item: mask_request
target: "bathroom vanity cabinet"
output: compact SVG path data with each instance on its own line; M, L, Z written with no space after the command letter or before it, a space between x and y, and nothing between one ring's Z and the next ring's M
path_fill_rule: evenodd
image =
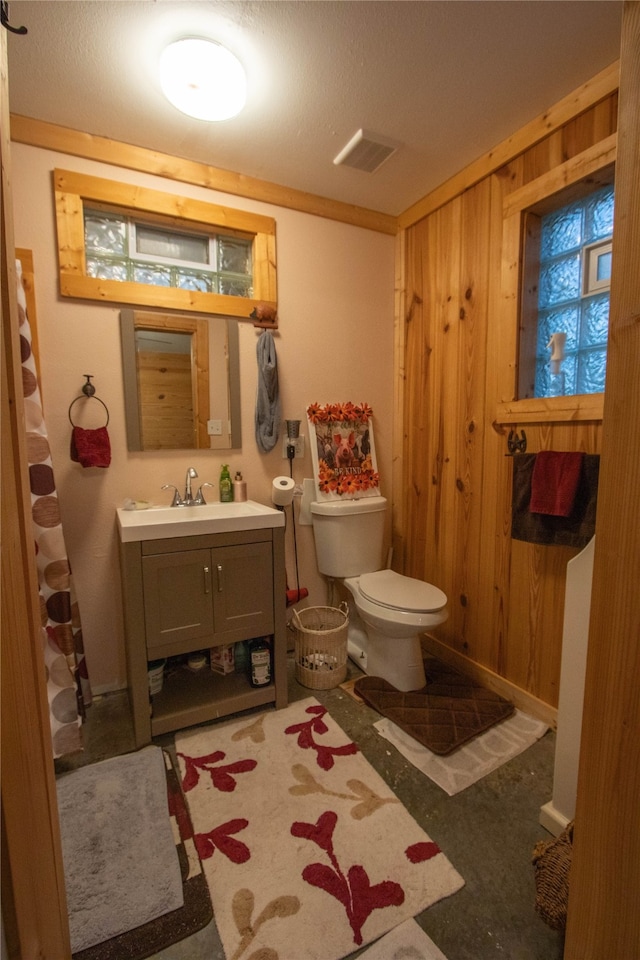
M267 528L120 542L129 690L137 748L147 743L155 736L273 702L278 709L287 705L286 634L286 582L283 526ZM194 674L185 665L165 673L162 690L150 698L148 682L148 662L263 636L272 637L272 681L264 687L252 687L245 673L217 674L207 666Z

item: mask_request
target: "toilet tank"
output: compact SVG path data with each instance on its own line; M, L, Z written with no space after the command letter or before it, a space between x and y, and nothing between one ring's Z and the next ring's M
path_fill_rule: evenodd
M385 498L378 496L352 500L334 500L310 503L310 509L319 571L326 576L337 578L353 577L365 573L381 570L382 562L385 515L387 502Z

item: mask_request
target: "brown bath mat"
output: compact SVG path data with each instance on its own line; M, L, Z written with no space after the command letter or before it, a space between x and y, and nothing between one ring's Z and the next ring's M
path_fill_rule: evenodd
M401 692L383 679L369 676L359 678L354 685L355 691L372 707L434 753L445 756L487 729L510 716L514 710L513 704L434 658L425 658L426 686L419 691Z

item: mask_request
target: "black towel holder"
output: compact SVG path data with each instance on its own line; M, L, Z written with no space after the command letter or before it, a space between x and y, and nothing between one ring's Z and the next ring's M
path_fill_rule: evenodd
M512 428L509 433L507 440L508 453L505 456L513 456L519 453L525 453L527 448L526 434L523 428L520 438L518 436L517 431Z
M103 406L107 416L106 422L104 426L108 426L110 414L106 405L96 394L95 386L91 382L93 375L86 375L85 373L86 382L82 387L82 392L83 396L76 397L70 405L68 412L69 419L73 427L75 427L71 414L72 409L76 403L85 399L93 399L99 402Z

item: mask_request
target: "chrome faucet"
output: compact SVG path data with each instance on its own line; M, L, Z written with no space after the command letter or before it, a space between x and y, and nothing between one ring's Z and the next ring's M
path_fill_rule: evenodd
M187 506L195 504L192 494L191 483L191 479L199 477L194 467L189 467L186 472L184 502Z
M202 488L205 484L200 487L194 499L191 486L191 480L198 477L197 471L193 467L189 467L186 472L184 497L181 497L176 487L172 484L166 484L162 486L161 490L169 489L173 489L174 493L171 505L173 507L180 507L197 505L205 502L202 493Z

